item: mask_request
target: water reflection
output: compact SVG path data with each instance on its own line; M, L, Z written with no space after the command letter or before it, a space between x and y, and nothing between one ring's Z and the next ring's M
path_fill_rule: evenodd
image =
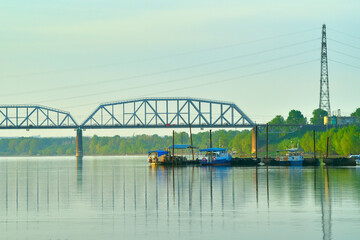
M324 169L322 169L321 174L320 187L319 192L320 190L321 205L322 219L323 239L326 240L330 240L332 235L331 232L332 227L331 216L332 215L331 202L330 188L329 183L330 183L329 176L329 171L328 167L325 167L325 171Z
M83 161L83 157L81 156L77 157L76 158L76 163L77 175L78 187L78 191L81 192L82 184L82 175Z
M322 236L323 239L332 239L334 229L333 212L334 203L338 210L336 216L350 219L349 215L341 216L338 212L351 214L360 210L359 197L360 190L358 184L360 173L357 168L251 167L200 167L196 166L175 168L160 166L148 166L142 159L112 158L65 159L61 158L46 159L23 159L19 158L0 161L0 213L5 219L0 225L0 230L11 236L16 232L20 236L50 228L54 228L61 222L63 228L71 229L73 232L86 231L89 239L98 239L106 231L111 240L116 235L130 238L143 236L149 238L164 239L176 233L183 237L207 237L213 239L226 236L232 238L240 233L245 237L270 238L280 231L307 231L304 235L292 237L296 239L304 239L307 233L311 239ZM52 238L69 236L60 231L53 231ZM351 224L360 223L359 217L351 215ZM346 223L338 221L339 229ZM18 230L24 228L24 223L27 227L21 234ZM80 224L79 228L75 228L76 224ZM312 228L307 227L311 223Z

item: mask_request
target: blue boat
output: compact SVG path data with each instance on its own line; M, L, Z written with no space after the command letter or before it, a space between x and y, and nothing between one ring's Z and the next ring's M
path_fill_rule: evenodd
M207 149L202 149L201 148L199 158L201 166L202 165L227 165L231 163L232 157L228 152L228 150L224 148L205 148Z
M276 163L279 165L303 165L304 158L304 154L302 149L298 148L293 148L289 149L280 151L277 151L278 155L276 157ZM284 155L280 153L285 153L285 155Z

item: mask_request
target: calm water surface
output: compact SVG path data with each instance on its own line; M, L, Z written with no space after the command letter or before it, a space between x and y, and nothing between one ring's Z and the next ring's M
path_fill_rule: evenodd
M85 157L80 165L75 158L62 157L54 158L5 158L0 161L0 239L194 239L360 239L360 168L292 167L199 167L166 168L148 165L145 157Z

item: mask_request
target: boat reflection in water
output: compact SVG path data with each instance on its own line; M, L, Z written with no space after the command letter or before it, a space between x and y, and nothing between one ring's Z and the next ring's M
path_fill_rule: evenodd
M211 167L188 166L184 167L150 166L143 162L143 157L84 157L81 165L72 158L51 158L11 159L0 161L0 212L3 220L0 224L3 239L23 239L29 236L42 236L45 232L46 238L61 239L112 239L120 237L127 238L166 239L203 238L216 239L221 238L232 239L240 235L246 238L278 239L280 232L285 236L294 232L302 232L291 237L295 239L330 239L334 236L354 236L355 229L350 227L360 225L360 217L353 213L360 210L358 197L360 193L359 185L360 173L356 167L349 168L293 167L231 167L227 166ZM335 218L343 221L333 221L334 216L336 212Z

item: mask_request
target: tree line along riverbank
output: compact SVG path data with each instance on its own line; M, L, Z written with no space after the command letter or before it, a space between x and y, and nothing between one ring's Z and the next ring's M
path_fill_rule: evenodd
M102 137L95 135L91 137L83 137L83 146L85 155L125 155L146 154L149 150L162 149L169 147L172 143L172 136L161 136L156 135L138 135L130 137L123 137L118 135L111 137ZM4 138L0 139L0 152L1 156L40 156L75 155L75 138L66 137L58 138L47 138L21 137L19 138ZM345 156L360 153L360 129L357 125L344 126L346 127L332 128L328 131L316 132L316 146L317 154L325 154L327 137L329 137L329 154ZM214 147L226 147L237 155L249 156L251 154L252 136L252 130L246 130L239 131L235 130L218 130L212 132L212 142ZM299 130L294 132L276 133L269 133L269 153L274 155L277 150L283 150L288 148L297 147L303 148L305 152L312 153L313 149L313 135L312 131L305 131ZM209 131L203 131L193 135L193 145L199 148L204 148L209 147ZM190 144L190 138L188 133L184 132L175 132L175 144ZM258 146L259 150L258 154L265 154L265 142L266 137L265 132L258 132Z

